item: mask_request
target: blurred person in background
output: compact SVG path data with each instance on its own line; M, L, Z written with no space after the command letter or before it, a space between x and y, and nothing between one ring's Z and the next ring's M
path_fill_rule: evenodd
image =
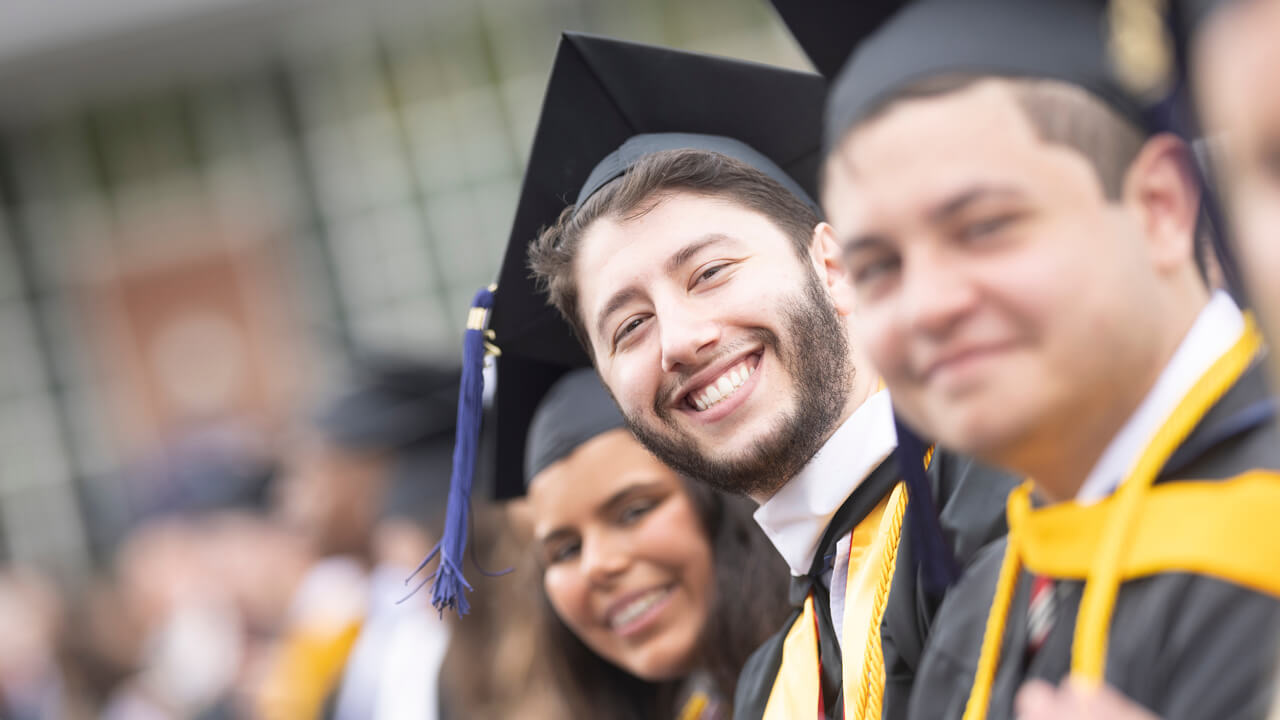
M1222 188L1241 271L1261 322L1272 343L1280 341L1280 93L1272 91L1271 81L1280 62L1280 3L1275 0L1186 0L1189 25L1199 27L1192 48L1194 90L1205 131L1215 139L1214 148ZM1276 353L1270 355L1275 368Z
M268 515L244 510L225 510L207 514L198 519L202 538L199 557L210 576L225 590L242 618L242 660L230 693L229 708L233 717L252 717L254 699L267 671L276 637L284 625L294 592L314 560L309 547L297 533L283 526Z
M530 512L534 526L533 549L541 576L546 644L543 654L574 717L623 718L729 718L738 675L750 655L789 614L785 564L752 518L752 503L684 479L653 456L628 430L621 414L592 368L569 372L550 389L533 416L525 456Z
M379 370L384 377L367 387L358 411L354 399L348 400L345 422L355 422L354 414L377 415L385 437L396 440L387 490L370 536L370 572L368 610L360 633L344 669L334 707L336 720L433 720L439 716L438 670L449 642L450 627L430 605L429 592L416 591L409 579L440 537L452 461L458 382L458 371L422 365L404 363Z
M391 556L377 557L374 541L380 515L394 493L396 472L425 472L420 482L433 482L431 466L416 465L425 447L451 432L457 393L457 373L405 359L385 357L362 361L350 388L328 403L288 451L279 496L280 515L287 526L303 534L317 558L295 591L280 641L260 689L258 711L266 720L329 717L340 708L348 718L373 711L383 674L383 654L390 650L383 621L395 617L398 609L386 607L409 593L404 581L413 566L405 568ZM353 651L367 627L373 634L365 637L358 666L347 668ZM429 667L417 668L419 683L434 683L435 673ZM418 600L410 598L407 608L419 608Z
M58 640L63 623L62 601L50 579L31 569L10 568L0 571L0 720L50 720L72 716L72 711L64 701L65 681L58 664Z
M173 517L149 521L129 536L116 557L116 580L126 611L136 631L135 673L114 689L101 715L106 720L146 720L231 717L230 696L244 661L244 622L229 589L207 564L202 550L205 538L199 523L189 518Z
M86 720L98 717L117 687L121 685L136 671L141 641L136 622L129 609L120 586L107 570L98 570L69 593L65 622L58 644L58 656L64 679L60 717L70 720Z

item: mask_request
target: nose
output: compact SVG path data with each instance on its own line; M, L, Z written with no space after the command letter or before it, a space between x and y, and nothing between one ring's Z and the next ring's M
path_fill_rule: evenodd
M608 586L629 568L631 561L631 555L627 544L619 541L616 533L600 531L583 538L582 557L583 569L588 579L593 585Z
M716 344L720 338L720 325L700 309L684 304L668 307L659 322L662 356L661 360L663 372L671 372L685 366L696 366Z
M974 285L959 263L951 261L942 252L925 248L904 260L900 308L902 324L908 329L935 337L944 336L954 328L973 307L978 294Z

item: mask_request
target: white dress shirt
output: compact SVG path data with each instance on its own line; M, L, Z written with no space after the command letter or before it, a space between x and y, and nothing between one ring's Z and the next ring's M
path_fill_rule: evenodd
M1229 350L1240 337L1245 327L1244 316L1227 293L1218 290L1202 310L1148 394L1107 447L1077 493L1076 502L1088 504L1104 499L1115 491L1159 429L1187 393L1214 362Z
M771 498L757 509L754 518L785 560L795 577L809 573L819 544L833 516L856 489L897 447L897 439L889 391L880 390L867 399L832 435L802 470ZM831 611L838 641L842 631L844 597L849 555L848 537L840 539L830 585Z

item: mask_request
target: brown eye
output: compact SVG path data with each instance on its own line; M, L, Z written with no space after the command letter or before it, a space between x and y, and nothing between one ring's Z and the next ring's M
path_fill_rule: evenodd
M565 562L575 557L580 549L580 542L575 541L561 543L546 549L547 564L557 564Z
M645 500L632 503L624 507L619 514L619 520L621 524L626 525L633 524L657 506L658 502L651 500Z
M964 227L960 236L967 241L979 240L997 233L1002 230L1014 221L1016 217L1012 215L1004 215L972 223Z
M734 263L728 262L719 262L719 263L708 266L700 270L694 277L691 287L710 281L720 275L722 271L730 267Z
M614 338L614 343L615 347L623 341L642 325L645 319L642 317L636 317L627 321L618 331Z
M898 269L900 265L900 259L895 255L882 257L863 263L856 268L853 274L855 283L868 283Z

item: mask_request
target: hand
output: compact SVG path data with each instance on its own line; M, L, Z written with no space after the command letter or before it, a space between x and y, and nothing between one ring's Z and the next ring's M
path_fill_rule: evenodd
M1033 680L1023 685L1015 701L1015 709L1017 720L1159 720L1159 718L1110 687L1097 684L1071 676L1058 687L1040 680Z

